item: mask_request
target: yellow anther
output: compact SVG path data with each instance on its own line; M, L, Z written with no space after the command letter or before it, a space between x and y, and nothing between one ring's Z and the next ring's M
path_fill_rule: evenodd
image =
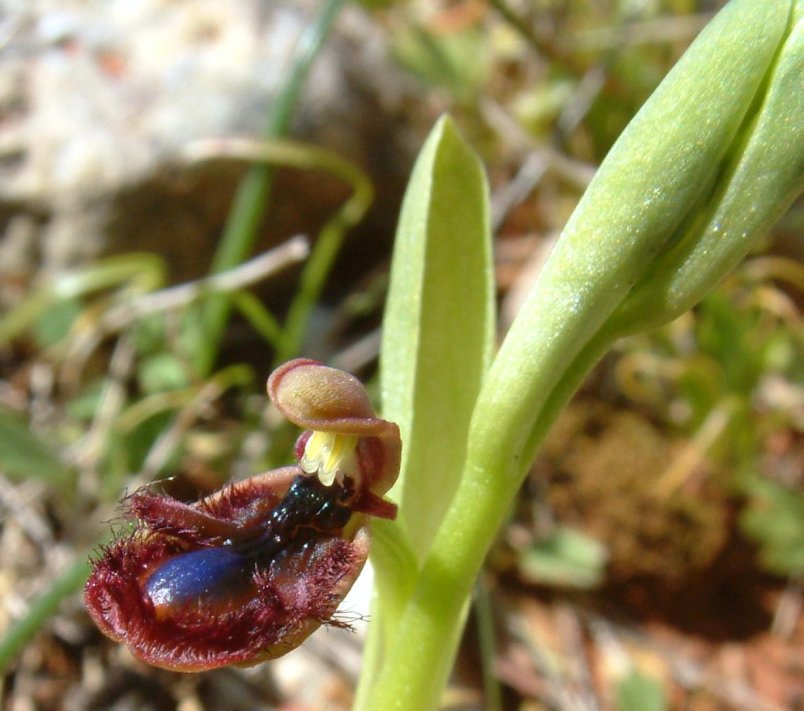
M330 486L336 479L341 480L346 476L356 479L359 473L355 451L358 439L356 436L342 435L320 431L314 431L307 442L300 463L302 470L308 474L315 474L325 486Z

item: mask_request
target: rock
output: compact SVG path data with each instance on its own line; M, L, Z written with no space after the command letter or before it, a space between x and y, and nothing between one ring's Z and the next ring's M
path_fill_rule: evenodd
M166 0L118 0L106 3L52 0L38 3L12 3L0 20L0 183L0 273L57 269L84 262L102 253L150 249L167 256L173 281L202 275L207 267L244 166L221 161L188 168L175 164L176 153L193 139L227 135L257 135L291 63L296 40L321 3L199 0L188 4ZM371 214L364 232L389 240L411 153L402 115L405 84L386 57L384 34L357 6L347 5L317 62L295 116L293 136L332 148L362 166L376 181L379 208ZM262 247L304 230L313 235L345 194L343 186L319 173L282 172L261 237Z

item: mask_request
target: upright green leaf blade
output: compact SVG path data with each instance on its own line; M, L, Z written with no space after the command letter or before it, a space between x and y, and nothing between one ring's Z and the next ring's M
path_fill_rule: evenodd
M418 556L423 556L457 485L465 455L466 435L474 403L494 345L494 301L487 186L480 160L461 138L449 117L437 122L416 163L403 204L398 228L384 326L381 363L384 416L400 424L403 441L402 475L394 496L401 502L401 517Z

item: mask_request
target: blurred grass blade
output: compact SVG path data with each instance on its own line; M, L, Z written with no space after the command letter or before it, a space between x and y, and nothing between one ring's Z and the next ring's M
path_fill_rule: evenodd
M498 656L498 651L495 636L494 614L489 587L485 578L482 574L477 581L474 592L474 603L483 686L484 706L485 711L500 711L504 708L502 696L501 684L495 672L495 667Z
M255 317L255 327L276 347L275 366L299 354L312 310L319 299L327 277L343 242L347 230L361 221L371 204L374 190L370 179L357 165L324 148L286 139L251 139L227 138L198 141L189 145L184 152L185 160L196 161L222 157L261 162L329 173L349 185L352 193L325 223L316 239L302 272L300 283L282 328L267 312L255 309L256 303L241 300L241 306L245 306L247 318Z
M148 253L134 253L100 259L85 268L52 276L42 285L36 288L20 303L0 317L0 344L8 342L24 331L31 328L46 312L56 306L94 292L113 288L119 291L118 297L130 299L159 287L164 283L166 276L166 265L161 257Z
M211 273L216 274L234 267L246 258L252 246L269 197L273 181L274 169L272 165L253 165L239 187L211 267ZM329 0L324 6L317 18L305 31L299 41L289 76L271 108L263 134L264 138L276 138L286 134L295 108L311 67L345 0ZM205 304L201 316L203 335L196 362L199 374L206 374L212 369L230 310L230 296L222 294L211 295Z
M235 292L232 296L232 302L234 307L248 322L255 332L261 336L271 348L275 350L279 348L283 332L279 322L258 297L249 292Z
M383 416L400 424L404 446L402 472L396 495L409 538L421 560L456 488L465 456L466 435L474 403L494 345L494 302L487 190L484 172L476 155L462 139L449 118L442 118L434 127L417 160L402 207L395 245L381 351Z
M11 479L22 480L29 478L39 479L58 489L63 489L72 478L72 472L59 458L50 445L29 429L28 424L12 413L0 408L0 471Z
M57 611L61 601L81 588L88 576L90 568L87 552L84 552L62 575L53 582L49 590L34 602L23 617L13 623L0 639L0 671L4 671L15 658L22 648Z

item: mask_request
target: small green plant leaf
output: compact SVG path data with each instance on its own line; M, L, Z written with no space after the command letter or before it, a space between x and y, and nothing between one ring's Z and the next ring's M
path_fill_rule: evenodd
M6 475L15 479L38 478L52 485L59 486L65 485L71 475L70 469L62 463L57 455L46 442L29 429L26 423L9 411L0 409L0 470Z
M82 307L80 300L73 298L69 298L60 301L56 301L40 315L33 328L36 339L39 345L44 348L54 345L67 336L72 326L81 313Z
M97 378L87 382L79 392L66 403L66 411L70 417L78 420L82 423L87 423L91 421L97 412L103 394L104 386L107 381L103 378Z
M140 386L144 393L151 394L188 387L190 383L189 375L185 366L180 359L171 353L163 352L151 356L143 360L139 367L138 376Z
M434 127L417 160L403 204L397 234L383 334L381 366L383 415L400 425L403 442L402 477L395 493L408 535L419 557L423 556L458 483L464 460L469 421L481 382L490 361L494 340L494 302L487 187L481 162L457 132L450 118L442 118Z
M519 561L520 573L529 581L542 584L587 589L595 587L602 581L605 567L608 556L606 548L598 541L574 529L567 527L558 527L548 536L538 541L522 554Z
M771 481L757 479L748 486L749 506L742 514L740 522L746 532L756 540L760 547L759 556L762 563L769 571L780 575L797 576L804 574L804 493L780 485Z
M618 682L616 689L616 707L618 711L664 711L668 708L664 690L661 684L655 679L642 673L633 667L629 673Z
M446 88L460 100L469 100L476 94L488 71L488 39L485 33L474 27L448 33L436 33L423 26L413 26L409 31L398 33L393 43L392 51L398 63L425 83Z

